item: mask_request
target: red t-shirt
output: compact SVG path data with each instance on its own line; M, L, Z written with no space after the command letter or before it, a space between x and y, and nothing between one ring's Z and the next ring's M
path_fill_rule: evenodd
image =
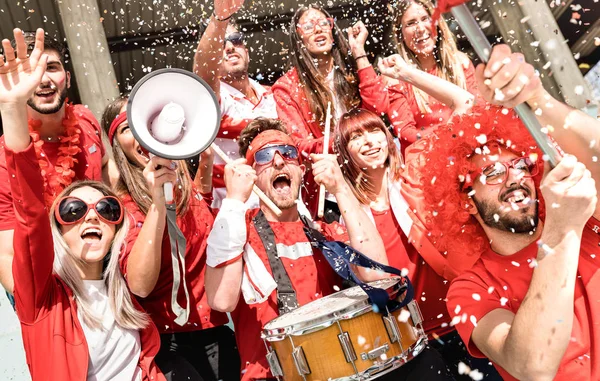
M296 294L299 305L303 305L332 293L342 288L342 281L333 270L318 249L312 249L303 229L303 222L270 222L278 249L278 254L286 270ZM277 301L277 293L275 289L263 303L247 304L242 296L236 308L232 313L232 319L235 326L237 343L242 363L242 380L249 380L267 378L272 378L266 358L266 348L261 336L261 331L265 324L279 316ZM255 252L270 275L272 274L268 258L260 237L251 220L259 210L257 209L247 211L247 225L248 239L247 243ZM344 227L336 223L329 225L322 223L323 233L330 240L348 241L348 236ZM245 262L244 270L252 282L252 277Z
M416 249L408 240L390 209L386 211L380 212L371 209L377 229L381 236L384 244L390 265L399 269L408 268L408 276L412 283L415 291L415 297L423 316L423 328L430 337L435 333L438 337L454 330L449 324L450 320L447 310L445 300L450 282L440 276L425 262Z
M448 309L451 314L462 318L456 327L472 356L485 357L472 341L471 337L474 327L471 319L478 321L494 309L503 308L516 314L528 290L533 274L533 268L530 264L537 256L538 249L537 242L533 242L522 250L510 256L501 256L490 249L483 254L473 268L457 278L452 282L448 295ZM585 380L600 380L600 361L595 357L600 351L600 274L598 270L600 266L600 237L598 233L600 223L592 217L584 229L581 244L577 277L574 296L574 318L571 339L554 380L562 381ZM505 380L517 380L496 364L494 365Z
M150 294L145 298L138 298L139 302L152 318L160 333L187 332L219 326L228 322L227 314L211 310L208 304L204 286L204 281L206 266L206 242L214 221L214 216L206 203L194 187L189 203L188 212L182 217L178 217L177 224L186 239L185 266L185 278L189 295L190 305L190 312L188 321L183 327L174 322L176 317L171 308L171 296L173 281L173 275L170 244L168 232L166 228L163 236L160 273L156 285ZM145 216L130 196L126 195L122 199L128 213L131 223L124 252L121 254L120 263L121 270L127 278L127 261L132 248L141 230ZM178 291L178 304L185 308L186 302L183 286Z
M102 143L100 127L91 111L82 105L74 105L74 111L79 119L81 152L76 155L77 161L72 169L75 171L74 181L79 180L93 180L102 181L102 159L105 153L104 147ZM6 164L4 144L4 136L0 136L0 230L13 230L16 224L13 206L13 201L10 189ZM53 168L58 156L59 142L44 142L42 150L48 159L51 168Z

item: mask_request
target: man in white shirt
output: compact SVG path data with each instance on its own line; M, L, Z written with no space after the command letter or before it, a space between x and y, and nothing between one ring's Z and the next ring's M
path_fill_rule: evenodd
M244 36L230 21L231 17L242 7L244 0L214 0L214 10L209 23L198 45L194 60L194 72L209 84L220 100L222 117L220 129L215 143L233 159L239 159L237 139L240 133L250 121L259 116L273 118L277 118L276 105L270 90L248 77L249 54L244 41ZM219 208L226 192L223 177L225 163L216 156L213 175L213 207ZM252 208L258 207L259 203L257 196L253 195L248 201L248 206Z

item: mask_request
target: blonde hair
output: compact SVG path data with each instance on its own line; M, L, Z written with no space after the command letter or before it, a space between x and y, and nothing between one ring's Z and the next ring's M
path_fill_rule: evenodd
M442 16L437 23L437 33L438 37L434 51L435 59L437 70L437 76L462 88L468 91L462 61L453 35ZM418 58L407 46L402 36L402 19L408 8L414 4L421 5L431 17L434 11L434 5L428 0L402 0L388 6L394 17L393 21L394 39L398 52L404 59L408 63L416 65L420 70L424 70ZM412 87L413 92L417 104L421 113L431 113L432 111L428 105L428 101L429 97L427 93L413 86Z
M84 322L87 326L98 329L102 327L102 316L98 316L93 309L84 290L83 281L78 270L78 265L85 265L85 261L75 256L65 241L59 224L54 215L54 211L58 207L57 202L63 197L70 194L76 189L84 187L90 187L97 190L106 196L116 196L114 192L106 185L96 181L87 180L73 183L61 192L53 204L50 211L50 218L55 256L53 267L54 272L63 280L72 291L75 296L75 300ZM148 315L136 309L125 280L119 268L119 257L129 229L129 220L126 215L120 224L116 226L115 234L109 251L104 258L104 262L102 278L107 287L108 293L109 305L114 315L116 323L122 328L138 330L147 326L149 322Z

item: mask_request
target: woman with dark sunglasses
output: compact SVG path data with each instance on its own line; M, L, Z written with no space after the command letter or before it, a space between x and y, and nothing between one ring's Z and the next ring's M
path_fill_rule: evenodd
M63 190L51 206L49 218L44 198L45 183L28 130L26 107L13 107L15 100L25 101L34 90L44 73L48 58L36 44L36 48L28 59L0 61L0 109L3 116L6 158L17 221L15 228L13 273L15 280L15 300L29 369L33 380L88 380L159 381L165 379L153 360L160 346L157 329L129 291L119 267L119 254L128 231L128 220L123 218L124 210L116 196L106 185L92 181L75 182ZM17 57L26 55L22 34L17 40ZM3 40L3 47L7 52L8 40Z
M206 153L202 155L196 184L191 180L185 161L174 162L157 157L149 158L147 153L136 140L127 123L126 107L128 98L123 96L106 107L101 123L109 138L120 174L116 189L130 213L132 228L127 237L127 244L121 254L120 265L130 288L147 311L161 334L161 348L155 360L168 380L202 381L239 380L240 364L233 331L225 325L228 320L226 314L215 311L210 308L206 299L204 280L206 265L206 240L214 222L214 217L210 208L211 196L212 158ZM175 202L177 214L177 225L185 239L185 252L182 259L172 260L171 245L166 223L166 205L162 186L169 181L175 186Z

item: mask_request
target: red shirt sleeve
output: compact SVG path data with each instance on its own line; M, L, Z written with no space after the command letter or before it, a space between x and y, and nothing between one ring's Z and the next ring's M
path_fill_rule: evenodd
M350 241L348 233L346 227L339 223L335 221L333 223L329 224L321 222L320 224L323 234L327 239L347 243Z
M125 197L123 203L126 209L126 215L129 219L130 224L124 247L121 252L119 260L120 268L125 278L127 278L127 266L128 258L142 228L145 218L135 203L129 198L129 203ZM124 196L128 198L130 196Z
M77 114L83 121L85 123L91 127L95 134L96 138L94 139L100 150L101 156L103 158L106 152L102 139L102 133L101 128L98 122L93 114L89 109L82 105L75 105Z
M9 230L13 230L15 225L15 215L12 196L10 188L9 176L6 164L6 157L4 147L4 140L2 136L0 139L0 157L0 231Z
M477 267L454 279L447 294L447 306L450 318L462 339L464 343L467 343L467 348L472 356L482 358L486 357L476 346L471 339L471 336L476 324L485 316L490 312L499 308L510 309L502 304L503 301L506 306L506 302L495 288L491 288L491 282L486 282L484 278L477 275Z
M54 284L52 276L54 256L53 243L48 211L45 206L43 193L44 185L33 144L30 144L23 152L14 152L5 148L10 187L14 200L14 210L16 218L14 229L14 253L12 270L15 284L14 293L18 316L23 323L33 323L41 312L49 299Z
M312 131L305 117L304 117L302 108L298 102L303 95L302 90L298 84L293 82L286 74L277 81L272 88L273 95L276 103L278 117L282 120L301 152L312 153L322 153L323 139L322 134L315 136Z

